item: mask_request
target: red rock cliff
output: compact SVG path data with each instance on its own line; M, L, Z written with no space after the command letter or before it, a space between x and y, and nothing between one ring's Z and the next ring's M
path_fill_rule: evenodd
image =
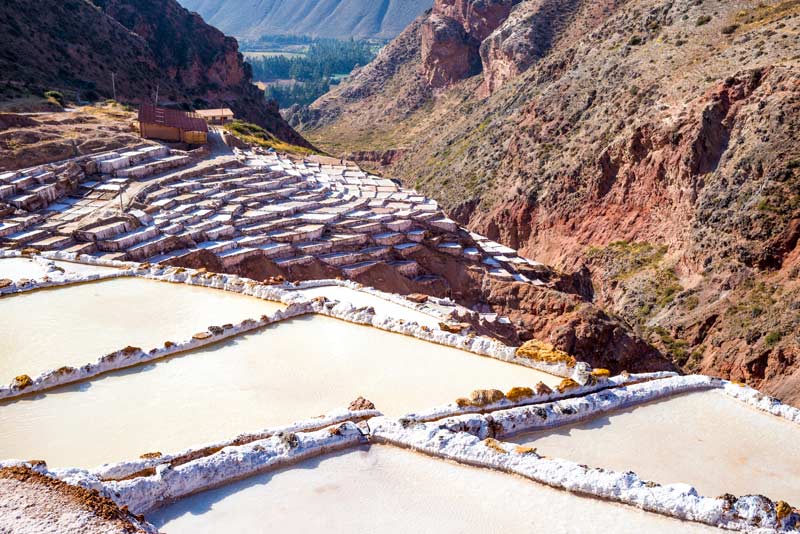
M508 16L512 8L520 0L436 0L432 12L423 23L421 45L423 70L428 83L433 87L443 87L476 74L481 71L480 50L481 42L493 32Z

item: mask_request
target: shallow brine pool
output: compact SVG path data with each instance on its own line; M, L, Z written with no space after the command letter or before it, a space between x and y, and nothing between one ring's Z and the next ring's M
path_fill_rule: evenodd
M449 533L532 532L565 533L599 532L634 533L716 532L711 527L676 520L617 504L577 496L510 475L461 465L388 446L372 446L321 457L272 473L258 476L183 499L146 517L165 534L230 532L255 533L268 531L303 532L391 533L405 534L409 532L445 534Z
M505 390L517 385L531 385L542 380L552 385L562 380L538 371L411 338L321 316L304 316L183 355L99 377L92 381L56 389L41 395L0 404L0 458L44 459L52 466L95 466L101 463L136 458L142 453L154 451L169 452L216 440L234 437L240 433L314 417L349 405L359 394L373 401L380 411L395 416L450 401L480 387L495 387Z
M375 309L376 315L413 321L431 328L438 328L440 319L427 314L362 291L355 290L345 287L332 285L300 290L296 291L309 299L320 296L324 296L330 300L337 300L350 303L357 307L371 306Z
M210 326L234 323L272 313L284 305L220 290L134 278L117 278L108 280L0 297L0 384L8 384L16 375L27 374L33 377L44 371L68 365L77 367L95 361L98 357L130 345L147 350L163 346L165 341L182 341Z
M535 446L541 454L568 459L592 466L624 471L632 470L643 478L664 484L682 482L695 486L701 495L714 497L727 492L737 495L760 494L794 503L800 502L800 426L782 419L756 410L718 391L707 391L683 395L603 416L570 427L520 435L509 441Z

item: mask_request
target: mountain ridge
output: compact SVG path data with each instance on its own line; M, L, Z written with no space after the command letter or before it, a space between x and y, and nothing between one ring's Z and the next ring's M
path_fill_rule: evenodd
M0 54L0 70L3 74L4 91L14 92L20 90L41 94L44 90L53 89L75 92L82 97L110 98L116 93L118 100L132 103L151 102L158 93L159 103L201 107L231 107L241 118L260 124L282 140L301 146L309 144L281 119L277 109L266 102L261 91L251 83L251 71L238 50L237 41L205 23L198 15L190 13L172 0L45 0L33 3L9 0L0 6L0 30L4 35L4 46Z
M433 0L258 0L180 0L183 6L202 15L207 22L227 33L241 38L256 39L264 35L307 35L315 37L342 38L378 38L387 39L395 37L417 16L433 4Z

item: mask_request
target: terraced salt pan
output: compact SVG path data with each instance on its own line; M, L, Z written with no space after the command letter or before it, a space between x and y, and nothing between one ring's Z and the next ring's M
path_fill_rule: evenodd
M300 290L297 292L309 299L316 297L323 296L331 300L338 300L344 302L348 302L357 307L372 306L378 316L391 317L408 321L413 321L431 328L437 328L440 320L428 314L390 301L368 293L341 286L331 285Z
M635 533L718 532L702 525L682 522L621 505L577 496L502 473L460 465L388 446L372 446L317 458L287 469L255 477L187 498L148 515L147 519L167 534L229 532L263 532L266 524L271 531L321 532L334 527L337 532L379 532L383 533L434 532L439 534L473 532L540 532L557 533L595 532Z
M282 304L222 291L180 284L173 284L137 278L117 278L109 280L6 296L0 300L0 383L7 384L16 376L24 373L34 377L43 371L67 365L77 367L96 360L100 356L132 344L146 350L162 346L165 341L181 341L210 326L238 322L249 317L256 318L282 308Z
M142 453L154 451L168 452L319 415L347 405L360 394L371 400L385 413L396 416L461 396L476 388L495 387L505 390L516 385L531 385L541 380L553 385L562 379L535 370L408 337L321 316L304 316L167 360L114 373L89 382L58 388L40 396L0 403L0 458L45 459L50 466L94 467L102 463L136 458Z
M762 494L774 500L781 499L793 504L800 502L800 426L754 409L718 391L705 391L682 395L593 419L573 426L521 435L509 440L536 447L540 454L572 460L592 466L623 471L633 470L641 477L664 484L683 482L695 486L701 495L716 496L727 492L737 495Z

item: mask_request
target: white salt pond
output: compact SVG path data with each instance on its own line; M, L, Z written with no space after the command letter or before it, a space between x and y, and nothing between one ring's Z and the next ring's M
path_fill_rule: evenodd
M0 279L5 278L15 281L23 279L39 279L48 274L44 265L30 258L18 257L13 258L4 258L0 259ZM68 273L79 274L91 274L117 271L118 269L111 267L91 265L73 262L59 261L54 261L55 265L63 269Z
M282 304L213 289L127 277L0 297L0 383L7 384L17 375L25 374L35 376L44 371L67 365L76 367L95 361L98 357L130 345L146 350L163 346L163 342L184 340L212 325L240 322L247 318L256 318L282 308Z
M760 412L718 391L707 391L683 395L595 418L576 425L557 429L520 435L510 440L536 447L541 454L572 460L592 466L622 471L633 471L643 478L664 484L683 482L695 486L701 495L714 497L727 492L737 495L762 494L776 500L781 499L793 504L800 502L800 426L774 416Z
M296 291L309 299L322 296L332 300L337 300L350 303L357 307L371 306L375 309L376 315L417 322L418 324L427 326L431 328L438 328L440 319L420 311L395 303L372 294L340 286L332 285L300 290Z
M251 431L314 417L349 405L359 394L373 401L384 413L395 416L450 401L477 388L494 387L505 390L517 385L531 385L541 380L553 386L562 379L513 364L375 329L321 316L306 316L282 322L205 348L33 396L0 403L0 458L40 458L52 466L75 466L92 467L107 462L136 458L142 453L154 451L170 452Z
M186 498L148 515L147 519L167 534L228 532L256 533L268 531L308 532L387 533L405 534L409 532L446 534L451 533L527 532L570 533L601 532L658 534L718 532L703 525L683 522L618 504L581 497L507 474L465 466L388 446L373 446L338 453L310 460L293 467L255 477Z
M4 278L16 281L22 279L34 279L42 277L47 273L44 267L37 262L29 258L6 258L0 259L0 279Z

